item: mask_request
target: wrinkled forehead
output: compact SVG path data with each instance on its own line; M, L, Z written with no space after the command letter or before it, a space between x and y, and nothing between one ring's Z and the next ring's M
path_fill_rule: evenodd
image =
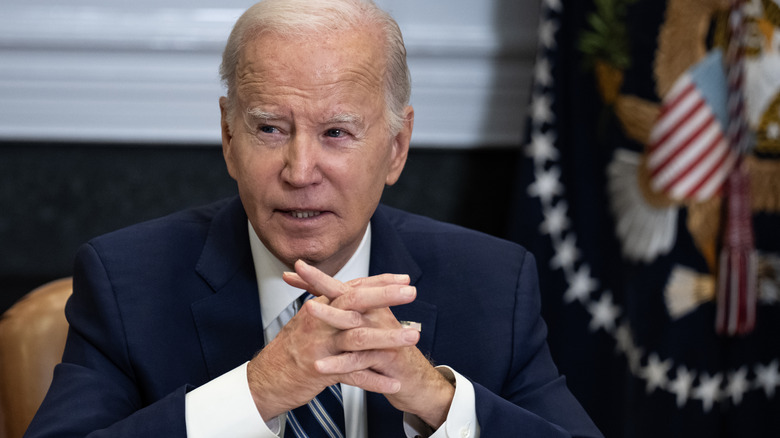
M275 33L260 34L245 45L236 70L236 82L239 99L243 100L257 94L295 94L315 99L327 98L332 94L347 94L353 97L363 95L376 99L384 100L386 64L378 39L370 32L330 32L318 34L314 37L305 35L287 35Z
M344 30L283 33L276 31L266 31L257 33L245 40L238 62L237 74L240 81L242 75L251 74L262 76L255 79L278 80L278 75L283 71L298 76L324 77L341 73L347 74L351 72L376 80L383 85L387 69L387 58L383 40L378 31L365 28L352 28ZM274 77L261 77L267 75L274 75Z

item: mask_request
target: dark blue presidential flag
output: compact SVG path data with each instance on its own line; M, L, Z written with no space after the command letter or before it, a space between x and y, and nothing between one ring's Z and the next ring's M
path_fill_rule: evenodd
M539 25L539 46L513 216L513 238L536 254L551 349L572 390L607 437L780 437L780 193L780 3L776 0L730 1L712 0L543 0ZM744 137L733 133L735 119L748 128Z

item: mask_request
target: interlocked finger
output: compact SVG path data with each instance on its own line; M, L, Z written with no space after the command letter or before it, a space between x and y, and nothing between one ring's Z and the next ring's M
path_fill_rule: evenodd
M326 297L331 301L348 292L350 287L299 259L295 264L295 270L301 282L297 283L305 287L301 287L314 295L319 296L321 295ZM299 279L291 278L294 282Z
M362 287L379 287L391 285L400 285L398 286L408 285L410 281L410 277L405 274L381 274L377 276L356 278L345 283L348 286L353 288ZM299 274L295 272L283 272L283 280L293 287L306 290L312 286L303 280ZM319 295L317 292L313 295Z
M342 376L340 380L349 385L359 387L367 391L384 394L393 394L398 393L401 389L401 382L397 379L380 374L369 369L363 369Z
M322 374L339 374L344 375L363 370L368 370L382 363L390 362L394 361L398 354L395 350L389 349L387 350L374 350L355 352L348 352L321 359L315 362L315 369ZM363 385L354 385L358 387ZM344 382L350 384L354 383Z
M331 305L338 308L352 310L363 313L371 309L380 309L410 303L416 298L416 289L412 286L389 285L380 287L367 287L361 288L357 291L345 294L333 300Z
M393 284L402 285L408 285L410 281L410 277L405 274L381 274L376 276L357 278L346 282L347 285L353 287L379 287Z
M308 307L308 312L313 316L325 323L340 330L346 330L355 328L363 325L363 317L361 313L354 311L339 309L329 305L314 300L310 300L303 305Z
M419 332L414 329L384 329L363 327L353 329L344 331L335 336L335 347L341 351L349 352L386 349L403 347L415 345L419 339Z

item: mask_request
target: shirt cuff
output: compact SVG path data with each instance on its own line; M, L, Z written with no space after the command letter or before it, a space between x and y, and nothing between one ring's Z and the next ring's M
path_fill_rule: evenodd
M420 419L412 414L404 413L404 430L408 438L422 437L437 438L480 438L480 429L476 415L474 387L470 381L449 367L445 366L439 366L435 368L446 378L455 384L455 393L451 405L444 423L435 431Z
M279 419L275 418L266 423L258 412L250 392L247 379L247 362L215 379L187 393L185 400L185 417L187 434L188 438L209 438L224 437L228 430L231 437L240 438L274 438L278 436L281 425Z

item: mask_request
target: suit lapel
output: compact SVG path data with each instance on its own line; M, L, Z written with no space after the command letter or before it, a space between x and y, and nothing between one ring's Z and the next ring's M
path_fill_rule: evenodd
M386 273L409 274L411 285L416 285L424 273L404 243L391 220L386 208L380 205L372 219L372 241L369 274L374 275ZM422 324L421 338L417 346L426 354L432 349L435 331L437 311L436 306L426 301L426 290L418 290L418 298L413 302L406 305L394 307L393 312L397 319L404 321L414 321Z
M392 220L391 212L380 205L372 219L372 241L369 274L374 275L385 273L409 274L412 285L416 285L424 273L402 240ZM383 395L375 393L367 393L368 436L378 438L403 436L402 413L394 408ZM425 301L425 290L418 290L418 298L412 303L391 309L398 320L419 322L422 326L421 337L417 346L425 354L430 354L433 344L437 313L436 306Z
M236 198L215 215L196 268L197 273L209 284L214 293L192 304L191 308L200 339L202 349L209 374L212 379L232 369L251 358L263 346L263 336L256 279L252 260L247 228L247 219L240 200Z

